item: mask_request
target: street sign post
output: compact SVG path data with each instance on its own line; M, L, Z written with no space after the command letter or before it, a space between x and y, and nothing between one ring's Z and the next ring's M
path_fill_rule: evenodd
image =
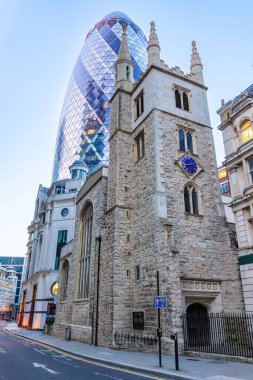
M166 308L167 306L167 300L165 296L155 296L155 308L159 308L158 309L162 308Z
M167 300L165 296L160 296L159 294L160 290L159 281L159 271L157 271L157 296L155 296L154 305L154 306L157 310L158 314L158 323L157 334L159 345L159 366L162 367L162 360L161 343L162 331L161 327L160 310L167 307Z

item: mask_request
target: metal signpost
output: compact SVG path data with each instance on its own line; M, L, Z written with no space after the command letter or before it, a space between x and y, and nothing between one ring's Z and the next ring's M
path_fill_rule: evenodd
M162 308L166 308L167 306L167 302L166 297L162 296L159 295L159 271L157 271L157 296L155 297L155 301L154 305L156 309L157 307L158 313L158 321L157 336L159 340L159 366L162 367L162 362L161 343L162 331L161 327L160 314L160 309Z

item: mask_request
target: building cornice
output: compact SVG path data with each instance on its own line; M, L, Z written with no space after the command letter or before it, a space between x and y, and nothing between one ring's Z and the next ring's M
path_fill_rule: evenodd
M121 88L117 88L114 93L110 100L110 104L111 103L115 96L119 93L123 93L129 95L130 97L133 91L128 91Z
M236 110L231 114L229 119L226 120L217 127L217 129L221 131L223 130L230 125L233 125L233 123L235 120L237 118L244 112L251 108L253 103L252 98L249 99L251 99L250 103L249 101L244 105L240 108Z
M225 158L224 165L229 168L230 165L235 165L240 163L245 156L247 157L251 155L252 155L253 145L253 140L251 140L247 142L239 146L239 147L236 152L235 152L231 154Z
M133 132L148 118L153 111L157 111L173 117L174 117L179 120L183 120L189 124L189 123L198 125L202 127L206 127L211 129L213 128L209 125L203 124L196 121L193 121L169 112L158 108L157 107L153 107L149 112L143 119L138 122L140 123L135 123L135 126L132 132ZM181 124L182 126L182 123Z
M172 76L183 81L185 81L196 86L201 88L207 91L208 89L208 87L186 77L187 76L180 75L174 72L170 69L168 67L168 69L154 65L152 65L148 67L148 68L145 72L141 77L138 82L134 83L134 87L131 93L132 94L133 94L151 71L154 70L159 71L170 76Z
M108 179L108 175L107 174L108 168L107 166L103 166L89 177L80 190L77 196L76 204L78 204L86 195L100 180L105 179L107 180Z

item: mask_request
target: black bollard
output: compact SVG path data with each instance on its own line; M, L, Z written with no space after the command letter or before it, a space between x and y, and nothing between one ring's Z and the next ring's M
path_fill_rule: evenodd
M179 370L179 365L178 350L178 346L177 333L173 334L175 335L171 335L171 339L174 340L175 354L175 369L178 370Z

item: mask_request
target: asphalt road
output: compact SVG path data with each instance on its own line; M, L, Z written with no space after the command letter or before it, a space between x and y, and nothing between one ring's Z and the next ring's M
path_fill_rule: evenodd
M101 380L127 380L162 379L159 377L139 373L124 369L122 370L105 365L100 365L83 359L79 360L60 352L21 338L7 332L3 329L5 324L0 321L0 380L53 380Z

